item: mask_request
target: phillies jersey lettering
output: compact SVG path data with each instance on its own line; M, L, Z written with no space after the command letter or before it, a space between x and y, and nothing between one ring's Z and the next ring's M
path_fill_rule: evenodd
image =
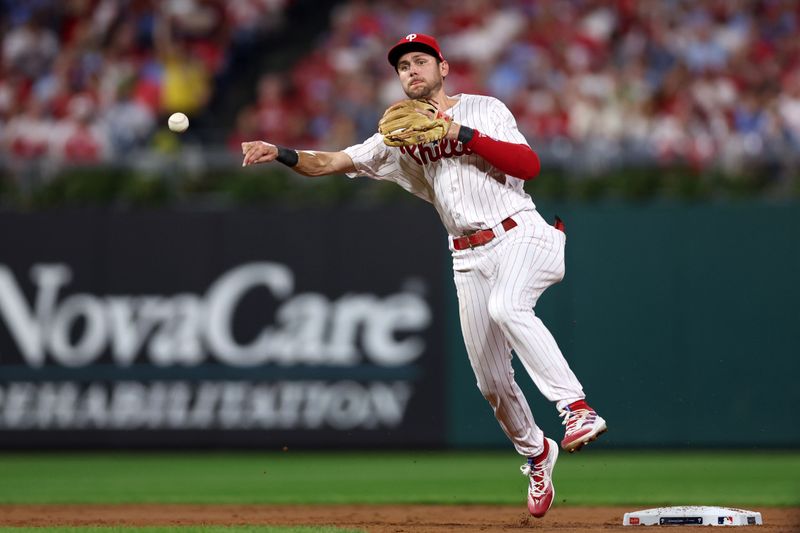
M405 147L405 146L399 147L401 152L408 155L419 164L422 165L437 161L443 157L447 158L473 154L472 150L464 146L456 140L451 140L443 139L436 144L432 143Z
M516 213L535 209L532 199L525 193L523 180L505 174L456 141L445 141L408 147L386 147L379 132L363 142L343 150L351 157L356 169L349 177L366 175L375 179L393 181L408 191L433 204L449 234L457 236L481 229L496 227L504 219ZM461 94L454 97L458 102L444 113L457 122L498 140L527 145L525 138L519 131L514 117L503 103L492 97L477 95Z

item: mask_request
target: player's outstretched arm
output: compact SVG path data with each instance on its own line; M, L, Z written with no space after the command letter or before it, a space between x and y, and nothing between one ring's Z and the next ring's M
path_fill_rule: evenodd
M274 161L278 161L285 164L301 175L310 176L319 176L331 174L351 172L356 171L351 157L344 152L300 151L282 147L262 141L242 142L243 166Z

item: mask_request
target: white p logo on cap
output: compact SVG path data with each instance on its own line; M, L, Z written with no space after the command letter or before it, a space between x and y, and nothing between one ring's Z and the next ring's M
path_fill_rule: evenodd
M417 34L413 33L411 34L409 34L404 38L408 41L412 41L416 39L417 38Z

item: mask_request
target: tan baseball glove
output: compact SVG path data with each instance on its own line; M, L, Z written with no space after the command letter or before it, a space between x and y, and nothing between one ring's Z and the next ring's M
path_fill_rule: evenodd
M424 143L434 142L444 138L453 120L439 112L436 106L429 101L420 99L410 99L401 101L389 107L385 112L379 123L379 131L383 136L385 144L389 146L409 146Z

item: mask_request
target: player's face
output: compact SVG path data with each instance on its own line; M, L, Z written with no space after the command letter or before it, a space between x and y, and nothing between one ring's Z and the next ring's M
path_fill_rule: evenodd
M447 72L447 62L438 63L434 57L423 52L410 52L400 57L397 66L398 74L404 91L409 98L427 98L435 96L441 89L444 77Z

